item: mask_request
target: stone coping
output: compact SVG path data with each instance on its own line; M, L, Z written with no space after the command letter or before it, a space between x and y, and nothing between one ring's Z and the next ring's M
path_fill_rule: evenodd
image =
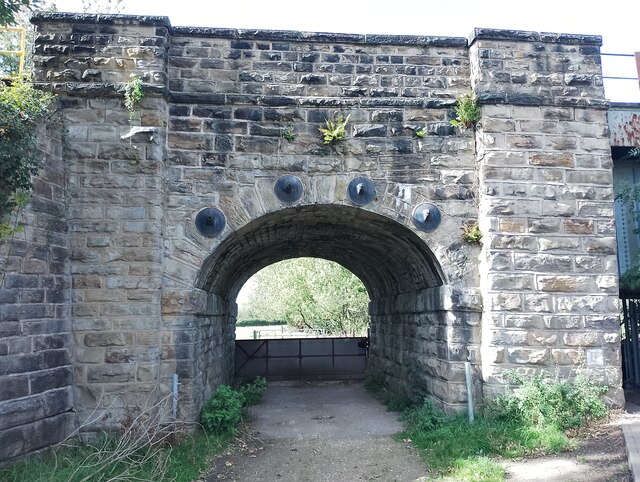
M277 30L219 28L180 26L173 27L168 17L160 16L109 14L92 14L61 12L37 12L31 18L32 23L50 23L57 22L117 25L127 25L134 24L166 27L175 35L211 37L244 40L321 42L333 42L374 45L398 45L452 47L468 47L478 40L506 40L602 46L602 36L595 35L569 34L483 28L475 28L468 40L463 37L379 34L358 34Z
M497 29L485 28L475 28L468 40L470 46L477 40L509 40L533 42L588 45L602 46L602 36L598 35L571 34L528 31Z

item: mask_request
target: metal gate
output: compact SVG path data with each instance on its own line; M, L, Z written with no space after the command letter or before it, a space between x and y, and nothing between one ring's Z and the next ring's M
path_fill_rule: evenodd
M270 380L326 380L363 378L367 363L368 338L319 338L313 339L305 338L258 340L236 340L235 355L235 378L245 379L262 376Z
M639 343L640 313L640 295L625 295L621 294L622 313L621 328L621 347L623 366L623 380L625 388L640 388L640 347Z

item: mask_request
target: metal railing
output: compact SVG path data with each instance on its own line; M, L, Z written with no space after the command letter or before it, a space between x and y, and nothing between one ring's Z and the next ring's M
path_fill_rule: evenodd
M16 75L3 75L0 71L0 79L11 79L15 78L22 79L24 70L25 61L26 39L26 29L21 27L0 27L0 32L7 31L14 31L20 33L19 50L0 50L0 56L9 56L14 55L19 57L18 71Z
M640 323L640 295L636 294L620 294L622 307L621 320L621 340L622 362L623 379L625 388L640 388L640 345L639 341Z

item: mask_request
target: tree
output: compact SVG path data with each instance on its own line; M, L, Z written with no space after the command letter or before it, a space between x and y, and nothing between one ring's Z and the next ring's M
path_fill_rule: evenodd
M0 27L1 27L17 24L19 14L27 10L32 10L40 8L43 0L0 0Z
M281 320L296 328L324 329L327 333L335 335L364 335L369 324L368 307L369 299L367 291L361 281L349 271L337 263L315 258L297 258L276 263L260 271L252 278L253 290L248 299L248 317L263 320Z

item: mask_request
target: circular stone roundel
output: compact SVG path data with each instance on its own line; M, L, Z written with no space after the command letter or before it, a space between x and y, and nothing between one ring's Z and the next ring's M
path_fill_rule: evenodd
M439 226L441 219L441 214L439 210L435 205L428 203L422 203L415 208L413 212L412 219L415 226L419 229L425 232L432 232Z
M283 175L275 182L274 189L274 193L279 200L284 203L293 203L297 201L301 198L303 190L302 182L298 177L291 175Z
M196 214L195 224L198 231L204 236L210 238L216 237L218 235L222 232L225 226L226 222L224 214L219 209L213 208L204 208Z
M366 177L356 177L348 184L348 196L352 203L360 206L365 205L373 201L376 195L376 191L374 183Z

